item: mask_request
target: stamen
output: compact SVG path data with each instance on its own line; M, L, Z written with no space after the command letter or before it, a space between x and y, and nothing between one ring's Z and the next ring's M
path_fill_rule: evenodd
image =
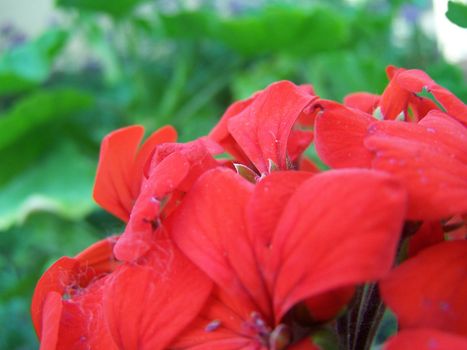
M212 332L218 329L221 325L221 321L219 320L213 320L204 328L205 332Z

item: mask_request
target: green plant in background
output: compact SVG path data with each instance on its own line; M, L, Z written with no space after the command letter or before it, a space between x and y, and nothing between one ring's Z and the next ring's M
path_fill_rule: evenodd
M64 19L35 39L17 44L3 30L0 60L0 349L29 349L37 346L28 315L29 302L35 282L48 263L64 253L73 255L100 237L121 231L122 226L93 205L91 194L99 142L103 135L120 126L139 123L153 130L167 122L176 126L182 140L192 139L208 131L231 101L244 97L274 81L288 79L300 83L313 83L317 93L326 98L341 99L347 92L359 90L381 92L386 83L384 69L387 63L424 69L436 80L465 100L467 96L461 70L445 62L436 50L436 46L419 28L416 15L428 5L422 1L365 1L352 6L343 1L205 1L195 8L188 7L185 1L105 0L55 0ZM409 30L405 38L394 40L395 19L407 22ZM103 221L107 223L103 228L96 223Z
M464 28L467 28L467 4L455 1L449 1L448 4L448 10L446 14L447 18L452 22L457 25Z

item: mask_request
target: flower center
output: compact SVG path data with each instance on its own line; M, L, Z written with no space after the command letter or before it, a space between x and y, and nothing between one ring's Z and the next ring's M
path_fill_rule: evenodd
M270 350L282 350L286 349L291 342L291 333L289 328L285 324L280 324L273 329L265 322L261 315L257 312L252 312L249 320L244 323L244 327L247 334L255 338L265 347Z

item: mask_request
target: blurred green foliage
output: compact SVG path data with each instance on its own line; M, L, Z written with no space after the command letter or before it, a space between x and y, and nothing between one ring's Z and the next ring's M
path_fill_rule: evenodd
M449 1L448 4L448 10L446 14L447 18L452 22L463 28L467 28L467 4L456 1Z
M320 96L341 100L347 93L360 90L381 93L387 81L384 70L388 64L425 69L436 80L467 101L467 92L460 69L446 63L437 51L435 43L422 32L417 17L427 6L426 1L362 1L356 6L343 1L202 1L194 8L184 1L106 0L56 0L56 5L62 19L37 38L17 43L4 27L0 35L0 343L1 349L31 349L38 346L27 313L34 285L45 268L59 256L75 254L96 240L122 230L122 224L99 209L92 201L91 193L100 141L105 134L121 126L138 123L144 125L150 132L167 123L177 126L182 141L197 137L209 131L231 101L246 97L276 80L288 79L298 83L312 83ZM408 27L403 37L395 35L395 25L401 21Z

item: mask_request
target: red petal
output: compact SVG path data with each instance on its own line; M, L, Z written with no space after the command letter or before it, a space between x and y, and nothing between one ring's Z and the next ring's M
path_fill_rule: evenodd
M390 269L394 256L405 212L405 192L393 178L383 173L366 170L354 170L330 171L318 174L303 183L290 198L281 217L273 237L271 256L276 260L271 264L269 273L277 276L274 287L274 303L276 320L280 319L293 305L302 300L339 287L349 286L366 281L378 279Z
M157 145L167 142L174 142L177 136L176 131L170 126L166 126L153 133L139 150L138 149L144 133L144 128L141 126L131 126L114 131L106 136L102 142L99 162L94 189L94 198L97 203L110 212L124 221L128 221L130 212L135 201L139 193L141 184L143 177L143 169L145 164Z
M301 341L300 342L290 346L286 349L293 350L321 350L321 347L320 347L313 343L311 339L305 339Z
M102 308L102 288L109 277L96 278L90 282L89 278L92 267L83 262L81 267L78 260L65 257L59 260L46 271L37 284L34 294L31 308L32 318L37 334L46 335L44 348L46 348L55 341L55 335L58 326L58 335L56 339L56 349L82 349L93 348L114 349L114 345L103 319ZM61 300L58 306L57 294Z
M367 130L368 126L377 121L368 115L329 101L320 101L324 106L324 110L322 114L317 116L315 127L315 140L316 150L320 158L324 163L333 168L356 167L369 167L371 160L371 153L364 147L363 142L364 138L367 134Z
M245 219L245 210L251 195L252 185L234 172L226 169L214 169L204 174L196 183L184 199L182 204L172 216L172 232L175 242L186 255L201 269L208 274L215 283L231 293L233 297L252 311L261 312L266 318L271 317L271 311L269 307L267 292L262 284L262 280L254 254L254 248L250 240Z
M143 179L143 173L144 167L150 157L154 152L157 146L164 143L175 142L177 139L177 132L172 126L168 125L157 130L149 136L139 150L133 166L132 172L132 176L134 179L133 184L134 186L132 190L133 193L139 193L142 179Z
M290 197L301 184L314 175L306 172L290 171L285 172L279 171L270 174L261 180L257 185L247 207L248 226L250 235L250 240L255 250L255 253L261 266L265 266L270 253L270 246L274 231L280 218L282 212Z
M179 189L185 192L189 190L194 182L205 172L210 169L217 167L218 164L209 151L207 147L207 142L202 138L191 142L185 143L167 143L159 147L155 153L151 167L153 169L157 168L162 161L174 153L178 153L183 156L189 163L189 172L177 187ZM168 174L167 178L170 179L170 176L178 177L175 174Z
M411 257L415 255L424 249L435 244L440 243L444 241L444 233L442 229L440 221L433 222L425 221L415 235L410 238L408 246L408 256Z
M112 250L116 237L111 237L102 240L92 245L76 256L76 258L62 257L51 266L43 275L38 282L35 289L31 305L31 315L36 333L39 335L43 332L41 327L47 295L52 292L56 292L61 296L65 294L70 294L73 298L78 291L84 291L86 287L112 271L116 268L117 264L112 254Z
M104 286L108 281L108 277L104 277L93 283L85 289L77 291L70 299L62 301L63 305L62 315L58 339L57 349L63 350L74 349L103 349L116 350L117 347L112 338L104 318L102 301Z
M372 114L376 108L379 104L381 97L378 95L373 94L364 92L357 92L359 93L354 93L347 95L344 99L344 105L361 111L368 114Z
M407 117L407 109L409 100L412 96L410 92L400 86L398 79L399 75L405 71L402 68L388 67L388 74L391 80L381 96L380 107L381 105L381 112L386 120L393 120L397 118L400 113L404 113Z
M312 131L300 130L296 129L291 131L287 147L287 153L289 156L291 162L295 162L303 153L308 147L311 143L313 139L313 135Z
M388 277L381 282L380 286L383 299L396 314L401 328L428 327L456 333L466 336L467 332L467 281L467 240L441 243L423 250L416 256L406 261L390 273Z
M431 92L439 102L445 109L447 113L464 123L467 123L467 106L458 98L448 90L437 84L424 72L420 70L413 69L404 71L395 78L398 85L407 90L414 93L420 93L424 88Z
M140 194L131 213L129 222L123 234L115 248L115 256L122 261L134 261L146 253L152 246L154 239L154 231L160 225L160 221L170 213L163 213L161 209L166 209L170 212L178 205L178 195L175 191L188 191L196 179L204 172L219 165L209 152L206 146L207 142L202 138L191 142L183 144L177 143L166 143L158 147L147 170L149 178L144 181ZM167 197L175 192L173 198Z
M306 157L302 157L299 164L298 170L303 171L314 173L319 173L320 171L319 167L310 159Z
M418 124L426 128L429 132L433 133L433 131L437 134L437 138L448 147L450 153L461 161L467 164L467 129L461 124L441 111L433 110L428 113Z
M60 322L62 311L62 298L60 294L52 291L47 294L43 304L42 323L41 330L42 328L42 333L40 337L41 344L40 345L40 350L55 350L56 348L59 334L59 330Z
M199 313L211 291L212 283L205 275L192 264L168 241L159 241L156 250L151 251L145 258L144 265L126 265L114 274L106 290L104 305L108 323L111 333L119 348L130 350L149 349L153 350L166 349L170 343Z
M286 155L289 136L293 125L301 113L316 97L309 94L292 83L285 81L281 81L273 84L257 95L250 105L237 115L229 120L228 124L228 128L230 132L245 153L257 168L260 173L269 173L269 162L271 161L281 169L287 169Z
M365 139L365 146L375 153L373 167L397 175L408 189L409 197L409 203L408 218L414 220L436 220L467 211L467 165L466 161L467 149L467 138L466 131L461 124L451 119L440 118L431 113L418 124L387 121L373 124L369 131L373 134Z
M73 273L78 269L79 263L77 260L67 257L62 257L49 268L41 277L36 286L32 300L31 307L31 316L36 333L39 337L43 332L42 328L43 318L43 310L47 295L51 292L55 292L60 295L64 294L66 287L71 284L73 277Z
M95 243L74 257L80 262L81 265L88 267L86 272L87 278L81 277L82 283L86 284L90 282L91 280L108 273L114 270L119 264L116 260L113 254L113 250L118 238L117 236L113 236L101 240Z
M326 321L330 320L336 316L344 307L350 301L354 294L355 289L352 285L351 287L346 287L340 288L306 299L305 303L311 314L313 320L320 321Z
M467 338L459 336L433 329L424 328L424 329L405 330L390 338L383 348L385 350L463 350L467 349Z
M152 162L149 177L143 184L141 192L130 215L130 219L121 238L115 248L115 256L121 261L134 261L146 253L150 248L154 239L154 231L160 223L161 209L161 203L166 200L168 195L178 189L188 190L195 178L203 172L217 164L200 141L187 144L174 144L166 143L158 148Z
M250 311L241 304L235 303L230 296L219 288L214 288L213 292L199 315L176 339L169 348L172 349L188 349L192 350L199 349L220 349L227 350L250 349L256 349L258 342L254 339L254 335L249 334L245 323L250 317Z
M413 95L410 99L409 104L411 108L413 115L414 120L417 121L421 120L421 119L431 111L435 111L439 110L439 109L436 103L429 99L421 96Z
M251 97L251 98L233 103L226 111L217 125L213 128L209 134L209 137L220 144L224 149L234 157L237 162L240 162L248 166L252 164L241 148L237 143L230 133L228 129L228 123L231 118L237 115L249 106L253 102L256 97L258 93Z
M102 142L99 163L97 171L93 195L96 202L105 209L126 222L129 218L129 214L136 194L132 193L133 183L136 179L131 179L131 171L137 152L138 146L142 139L145 129L141 126L132 126L115 131L106 136Z

